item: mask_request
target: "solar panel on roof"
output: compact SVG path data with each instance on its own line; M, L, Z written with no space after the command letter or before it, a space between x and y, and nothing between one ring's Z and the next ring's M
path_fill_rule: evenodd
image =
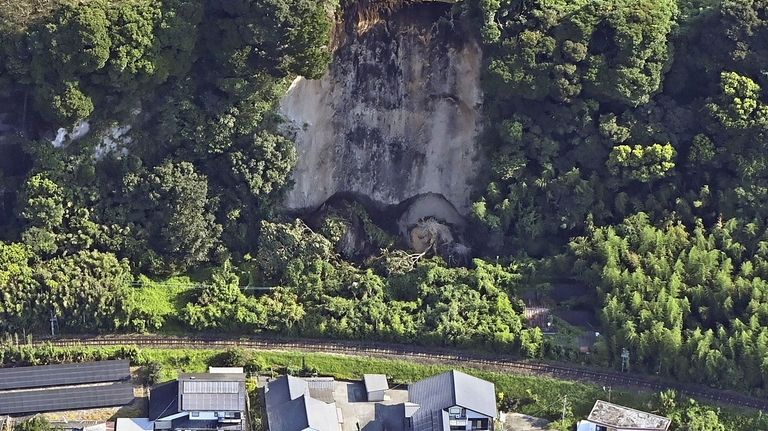
M133 388L131 382L124 382L107 385L20 391L0 393L0 414L13 414L43 412L49 411L82 409L125 405L133 400Z
M182 394L182 410L187 411L233 411L244 410L244 397L237 394L209 394Z
M183 381L183 393L196 394L214 394L235 393L239 393L239 382L227 381Z
M109 360L95 362L27 367L7 368L0 368L0 390L57 386L116 381L128 379L130 375L128 360Z

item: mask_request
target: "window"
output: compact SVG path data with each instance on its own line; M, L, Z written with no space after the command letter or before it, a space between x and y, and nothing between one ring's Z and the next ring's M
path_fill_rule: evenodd
M199 412L195 411L196 412L191 412L190 416L193 417L199 417Z
M456 419L463 418L463 408L459 407L453 407L449 408L449 415L451 419Z

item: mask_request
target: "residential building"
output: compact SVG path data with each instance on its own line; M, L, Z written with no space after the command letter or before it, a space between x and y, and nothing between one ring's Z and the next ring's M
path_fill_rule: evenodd
M410 385L408 389L409 402L418 405L418 409L410 416L410 430L415 431L493 431L497 413L495 387L494 383L457 371L453 370L422 380Z
M247 396L244 373L181 373L178 380L158 385L151 389L149 397L149 420L154 422L154 430L195 431L245 431L245 425Z
M266 416L269 431L342 431L335 403L328 403L312 397L310 393L310 385L306 380L290 376L283 376L268 383L265 389Z
M456 371L450 371L412 384L407 388L390 388L385 375L365 374L362 382L335 381L330 378L310 378L304 379L291 376L283 376L267 383L265 390L266 419L269 431L493 431L497 415L495 387L493 383Z
M577 425L577 431L667 431L671 423L669 418L664 417L607 402L605 401L597 400L587 419L579 422Z

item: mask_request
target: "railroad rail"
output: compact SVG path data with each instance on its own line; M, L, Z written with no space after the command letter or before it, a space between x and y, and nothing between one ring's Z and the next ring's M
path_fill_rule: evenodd
M654 392L673 389L690 397L717 403L768 411L768 400L743 394L695 384L672 382L638 374L611 372L576 366L526 360L503 354L496 355L452 350L448 348L430 348L413 345L332 340L290 339L263 337L233 338L211 337L166 337L145 335L87 336L76 338L39 339L31 344L49 344L64 347L89 346L132 346L150 348L183 348L212 349L241 348L261 350L317 352L393 359L409 359L424 362L459 365L474 368L525 375L546 376L564 380L575 381L633 389L637 388Z

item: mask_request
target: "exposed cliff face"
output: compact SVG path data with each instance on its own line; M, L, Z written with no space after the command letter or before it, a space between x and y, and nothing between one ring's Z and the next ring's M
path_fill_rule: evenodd
M447 10L446 4L427 3L404 6L385 19L372 19L364 14L355 13L356 22L346 22L329 70L321 80L296 79L281 103L281 112L295 130L298 156L294 177L295 184L286 196L285 207L297 210L317 207L339 191L360 194L382 204L397 204L414 196L430 192L444 195L461 213L466 213L470 203L471 184L480 166L479 152L474 141L481 127L482 94L480 86L481 51L478 42L462 31L439 31L436 22Z

